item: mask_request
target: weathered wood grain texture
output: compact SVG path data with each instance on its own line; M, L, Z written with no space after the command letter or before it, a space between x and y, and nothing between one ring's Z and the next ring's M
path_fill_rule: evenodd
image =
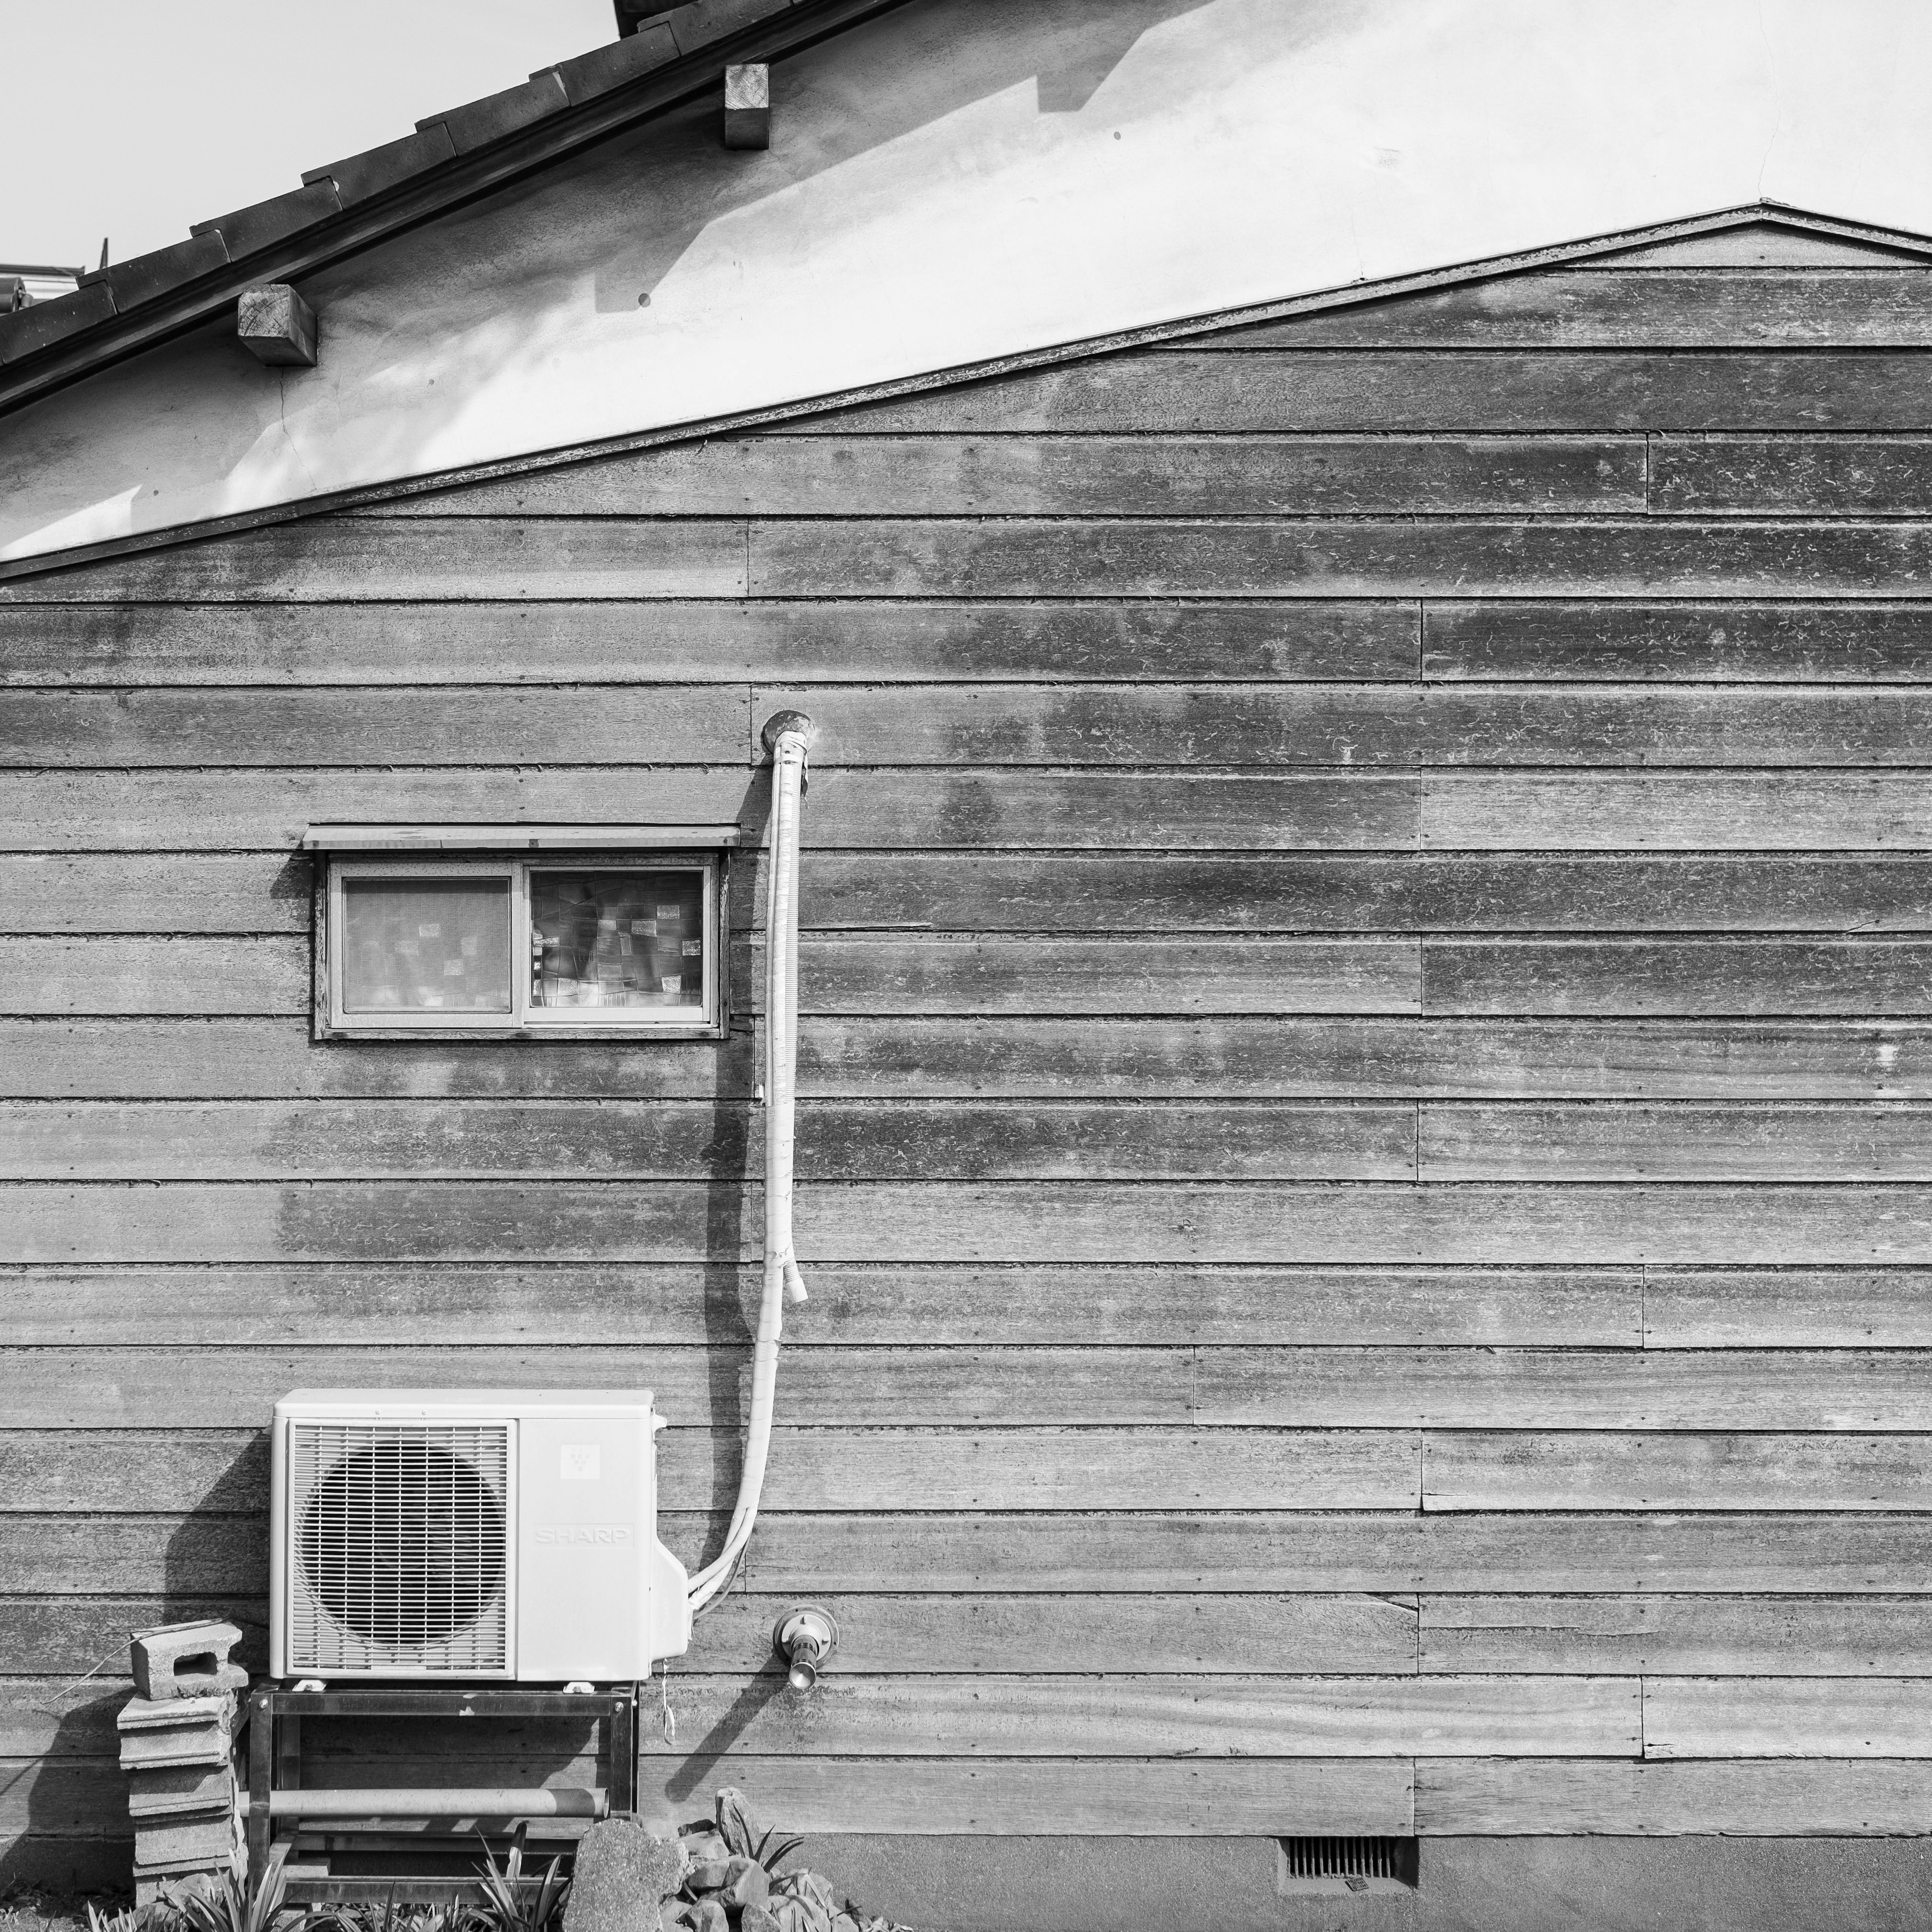
M1642 1270L1633 1267L1519 1270L1122 1266L825 1265L811 1264L811 1302L788 1317L790 1340L920 1344L1181 1343L1640 1346L1643 1339ZM547 1262L513 1268L431 1264L201 1268L13 1268L0 1274L14 1345L431 1345L459 1334L468 1342L623 1345L749 1340L760 1291L757 1268L700 1264L613 1266ZM1812 1275L1786 1291L1801 1337L1784 1335L1767 1295L1761 1322L1731 1344L1813 1338L1820 1295L1871 1306L1855 1345L1916 1345L1932 1328L1932 1296L1895 1294L1889 1325L1874 1298L1816 1286ZM1830 1329L1816 1338L1828 1346L1848 1339Z
M841 1628L837 1667L842 1676L888 1675L937 1668L958 1675L1030 1671L1072 1673L1100 1670L1213 1676L1319 1672L1413 1676L1418 1618L1414 1603L1385 1596L1232 1595L1184 1592L1138 1595L842 1595L826 1602ZM41 1596L0 1600L0 1642L16 1672L79 1675L125 1642L130 1630L204 1614L231 1618L245 1633L238 1654L254 1670L266 1667L267 1599ZM730 1591L694 1624L691 1649L673 1666L676 1671L754 1675L773 1662L772 1630L793 1600Z
M1908 1021L1262 1018L1248 1015L1210 1018L956 1017L814 1016L801 1027L799 1094L806 1101L842 1096L1195 1096L1204 1090L1254 1098L1832 1100L1932 1099L1932 1028ZM516 1045L422 1043L400 1058L387 1046L342 1041L318 1052L302 1022L281 1018L78 1018L0 1019L0 1092L21 1099L175 1099L340 1097L745 1096L755 1078L754 1036L742 1030L723 1042L656 1043L646 1054L622 1044L547 1042L541 1054Z
M1413 938L1135 938L1131 936L952 937L807 934L801 941L802 1002L808 1011L838 1013L1146 1013L1193 1012L1414 1013L1419 1010L1420 946ZM298 933L204 938L118 934L0 938L0 966L15 969L0 985L0 1010L17 1015L308 1015L312 992L308 936ZM764 1009L762 934L734 943L727 958L733 1012L746 1018Z
M1308 767L1307 776L1484 767L1917 767L1923 758L1932 694L1918 685L1795 686L1731 692L1696 685L1473 688L1468 684L1019 685L902 687L756 687L749 702L760 719L783 707L807 709L815 721L814 769L881 768L906 774L858 785L856 806L832 802L829 843L856 844L867 796L882 810L904 798L938 845L1008 842L944 832L1000 825L1001 812L1036 821L1023 843L1037 844L1058 812L1084 829L1063 842L1078 845L1132 824L1104 789L1042 776L1003 803L1004 776L980 771L920 779L922 766L1213 766L1214 790L1174 779L1164 812L1186 824L1190 798L1298 800L1317 836L1330 820L1392 827L1397 844L1418 837L1416 790L1388 794L1322 786L1244 790L1243 778ZM508 790L502 766L554 759L560 747L590 772L621 767L614 794L656 822L700 821L706 809L763 830L766 781L746 768L736 781L716 766L746 741L745 689L638 687L609 703L592 687L495 692L305 689L227 694L154 688L112 698L86 690L0 693L0 758L17 767L314 767L302 797L340 794L347 780L323 776L331 764L356 772L384 750L405 766L483 766L482 776L429 776L430 806L446 811L464 788L491 811L529 815L531 799L564 805L562 777ZM682 792L662 772L640 788L634 766L653 759L669 769L691 760L692 785ZM287 849L274 810L244 846ZM1149 827L1114 842L1149 844ZM376 795L397 796L397 782L385 777Z
M104 694L84 691L0 690L0 761L12 766L362 766L385 761L417 766L551 763L564 747L575 765L716 764L747 752L750 724L742 687L644 686L626 690L577 686L516 690L158 689Z
M1932 929L1932 858L1918 854L1509 855L1443 854L1214 855L1074 854L1045 856L824 853L813 860L808 917L815 928L924 928L944 932L1314 933L1625 931L1918 932ZM304 932L310 918L310 865L304 856L259 854L0 856L0 928L14 933ZM751 918L756 868L747 862L734 875L730 914L740 925Z
M1053 1184L822 1182L801 1188L796 1208L800 1253L835 1262L1266 1262L1286 1252L1306 1262L1499 1265L1611 1263L1784 1264L1922 1264L1932 1259L1932 1186L1901 1182L1854 1190L1827 1185L1510 1184L1056 1182ZM741 1261L757 1250L761 1206L758 1190L738 1182L507 1182L13 1184L0 1191L0 1241L15 1262L70 1263L347 1261Z
M1720 1268L1696 1270L1646 1269L1644 1285L1646 1346L1658 1349L1766 1346L1932 1347L1932 1274L1909 1268L1830 1270Z
M1276 1096L1396 1096L1418 1099L1885 1100L1932 1097L1932 1034L1912 1022L1807 1020L1226 1018L1191 1021L1004 1018L995 1029L973 1022L856 1018L811 1020L801 1027L800 1094L1112 1093Z
M711 1808L716 1786L734 1780L756 1790L763 1815L780 1815L788 1827L814 1832L890 1832L908 1835L1040 1833L1081 1835L1268 1834L1289 1827L1348 1832L1407 1833L1412 1824L1408 1760L1268 1759L1232 1763L1124 1758L1096 1761L979 1759L902 1761L733 1756L708 1771L703 1764L651 1778L639 1795L644 1815L679 1824ZM100 1844L124 1876L129 1850L124 1781L111 1757L56 1760L36 1769L30 1761L0 1759L8 1796L0 1798L0 1828L28 1828L34 1849ZM542 1783L539 1763L518 1782ZM448 1760L419 1768L448 1774Z
M414 602L405 586L394 600L337 603L206 603L224 584L190 571L179 578L184 604L122 604L110 601L0 607L0 683L32 686L620 684L761 680L920 682L932 679L1265 680L1298 678L1412 680L1418 674L1419 614L1413 601L1120 602L585 602L580 590L556 602ZM412 545L407 532L372 526L364 536L406 559Z
M1497 1430L1304 1427L1183 1430L1166 1426L954 1429L838 1426L825 1423L776 1431L764 1510L1374 1509L1414 1506L1433 1510L1916 1510L1927 1508L1931 1450L1924 1436L1605 1431L1504 1426ZM259 1513L268 1508L266 1440L247 1431L0 1430L7 1512ZM658 1442L660 1486L666 1496L728 1509L734 1497L740 1458L734 1432L674 1426Z
M266 938L148 938L119 935L0 938L0 1005L13 1014L301 1016L308 1012L313 992L310 946L305 935Z
M133 1693L133 1684L110 1662L109 1668L78 1684L29 1676L0 1676L0 1756L28 1757L100 1756L117 1755L115 1717Z
M366 818L381 822L572 823L591 785L608 822L658 825L699 819L740 822L749 839L764 842L769 806L766 776L738 769L599 767L596 773L483 766L410 770L165 770L0 776L0 833L8 850L231 849L296 843L310 824ZM827 769L814 772L809 796L810 848L1139 848L1401 849L1420 844L1422 781L1407 774L1384 772L1004 771L1000 773ZM1892 808L1893 823L1912 823L1904 796ZM1814 806L1814 817L1829 810L1828 794ZM1732 787L1748 809L1749 789ZM1903 842L1840 838L1839 843Z
M1932 1426L1932 1394L1915 1351L1861 1349L1635 1350L1306 1346L1033 1346L851 1348L795 1340L786 1352L776 1411L780 1425L1029 1429L1049 1424L1243 1430L1792 1430L1918 1432ZM233 1345L214 1351L53 1347L0 1351L7 1374L0 1428L28 1430L259 1428L289 1387L562 1388L608 1385L614 1376L652 1388L662 1412L684 1426L736 1426L749 1348L735 1346L592 1346L280 1347Z
M11 1097L223 1098L406 1095L710 1096L748 1094L754 1078L754 1040L742 1030L721 1042L656 1042L644 1054L628 1042L545 1042L540 1054L516 1045L424 1042L398 1055L388 1043L339 1041L318 1048L305 1018L0 1018L0 1084Z
M678 1101L455 1101L0 1103L0 1179L193 1180L216 1173L230 1180L464 1178L698 1179L734 1186L760 1160L764 1117L748 1100ZM799 1124L796 1167L799 1179L1253 1178L1413 1179L1416 1172L1416 1110L1405 1103L836 1101L819 1103ZM1432 1135L1431 1160L1445 1167L1473 1166L1480 1144L1508 1142L1514 1118L1466 1124L1461 1116ZM1897 1178L1928 1166L1918 1147L1932 1130L1894 1112L1862 1118L1862 1142L1895 1126ZM1802 1153L1829 1140L1835 1114L1791 1130L1792 1172L1810 1172ZM1552 1151L1549 1165L1586 1172L1590 1156ZM1768 1137L1761 1115L1742 1118L1735 1137ZM1669 1124L1660 1129L1657 1172L1672 1168ZM1613 1130L1600 1129L1598 1164L1612 1160ZM1856 1150L1846 1147L1840 1167L1855 1166ZM1561 1127L1575 1140L1591 1127Z
M1693 584L1702 595L1746 598L1909 596L1932 558L1932 536L1911 521L1601 519L1507 520L1444 518L1408 520L752 520L748 537L752 593L760 597L811 596L1658 596Z
M784 707L806 710L814 719L814 766L1196 765L1416 770L1474 766L1918 767L1923 763L1932 693L1916 685L1795 686L1736 691L1690 683L1487 687L1448 681L1428 685L1028 686L997 683L902 688L758 686L752 698L758 717Z
M1318 348L1640 349L1914 348L1932 347L1932 279L1922 266L1735 269L1718 274L1694 268L1632 270L1594 266L1532 272L1207 333L1185 339L1186 351Z
M1866 436L1856 439L1738 437L1683 439L1665 436L1650 443L1650 508L1658 512L1698 515L1924 515L1932 512L1932 442L1923 437Z
M1696 594L1667 602L1442 601L1424 609L1423 674L1430 680L1529 680L1556 682L1699 680L1743 684L1780 681L1913 684L1932 678L1932 609L1916 602L1756 603L1715 599L1695 577L1683 587Z
M923 1676L914 1678L863 1678L840 1684L837 1699L796 1700L775 1670L761 1678L678 1676L679 1721L700 1756L720 1754L1137 1757L1150 1752L1178 1757L1394 1756L1421 1748L1444 1756L1635 1756L1641 1754L1638 1682L1628 1678L1468 1677L1228 1677ZM648 1761L675 1754L645 1726L640 1754Z
M1906 1180L1932 1175L1932 1112L1914 1103L1754 1106L1598 1102L1496 1106L1431 1102L1418 1109L1417 1174L1424 1182L1511 1179L1567 1180ZM0 1113L0 1148L4 1145L5 1114Z
M1922 772L1912 770L1626 772L1597 767L1578 770L1442 772L1420 776L1420 844L1425 848L1745 850L1922 849L1932 845L1932 806Z
M135 1596L13 1596L0 1603L0 1650L14 1673L71 1682L119 1650L132 1631L173 1621L226 1618L240 1626L244 1636L232 1654L253 1672L266 1670L268 1604L266 1597L239 1594L196 1598L151 1594Z
M1923 1595L1888 1597L1664 1595L1633 1596L1430 1596L1421 1604L1419 1663L1421 1670L1777 1678L1830 1676L1927 1677L1932 1646Z
M1923 1436L1825 1433L1692 1433L1676 1430L1630 1432L1595 1431L1474 1431L1428 1430L1422 1435L1423 1504L1424 1509L1506 1510L1513 1509L1912 1510L1932 1506L1932 1440Z
M1642 1836L1704 1834L1775 1838L1794 1835L1925 1836L1932 1810L1932 1768L1922 1761L1717 1762L1657 1764L1423 1759L1416 1762L1416 1832L1424 1836L1607 1834Z
M747 434L667 448L410 497L359 514L385 518L801 516L1025 516L1360 514L1374 512L1643 511L1646 506L1644 442L1637 437L1441 439L1143 436L863 437Z
M112 1757L62 1757L40 1760L30 1757L0 1757L0 1834L62 1838L103 1838L126 1842L134 1838L133 1828L127 1816L128 1780Z
M1405 1834L1413 1828L1411 1761L1406 1758L1340 1760L1264 1758L1228 1762L1146 1760L868 1760L746 1756L695 1761L640 1783L639 1805L644 1814L680 1822L709 1808L718 1786L730 1783L758 1791L760 1803L792 1828L806 1832L1130 1836L1276 1834L1287 1830ZM659 1771L656 1760L644 1760L645 1772Z
M1662 1678L1642 1684L1644 1755L1647 1759L1796 1758L1815 1759L1932 1759L1932 1684L1923 1678L1824 1677L1758 1679L1730 1675L1718 1678Z
M1864 850L1932 848L1932 800L1917 770L1632 770L1588 764L1566 770L1168 770L824 767L815 772L808 806L809 850L1016 849L1364 850ZM512 766L273 770L226 766L190 772L157 769L0 773L0 850L44 853L154 848L174 852L293 847L310 824L348 820L569 823L591 784L610 823L738 822L760 844L766 826L764 777L740 768L543 771Z
M103 561L0 584L0 602L27 604L119 602L446 601L740 597L746 593L745 524L742 518L477 523L462 518L420 524L416 540L398 544L388 524L367 518L326 516Z
M1254 1431L1030 1427L994 1430L836 1426L828 1423L776 1430L760 1506L765 1513L796 1510L1258 1508L1397 1508L1420 1505L1418 1442L1414 1430L1303 1429ZM8 1511L262 1512L269 1506L266 1441L238 1432L169 1432L152 1442L148 1430L0 1430L0 1462ZM683 1505L730 1510L735 1500L742 1455L734 1418L721 1430L672 1426L657 1440L659 1490Z
M1621 596L1663 596L1690 586L1704 597L1900 598L1923 580L1928 538L1910 520L1568 517L1523 520L1498 517L1358 518L851 518L652 519L352 518L242 532L210 546L219 569L167 548L0 586L0 602L24 605L135 600L176 603L241 598L324 602L667 598L955 598ZM1237 374L1246 365L1223 357L1217 366Z
M1390 349L1365 352L1255 350L1235 356L1222 350L1171 347L1140 350L916 394L803 420L782 434L995 434L1288 433L1910 430L1932 426L1923 358L1911 352L1762 352L1749 356L1634 350L1587 354Z
M748 1556L743 1586L754 1594L1690 1594L1898 1596L1920 1592L1932 1550L1932 1522L1924 1514L1744 1512L1689 1515L1592 1512L1423 1514L1406 1512L782 1514L762 1521ZM0 1594L254 1595L266 1569L266 1522L256 1516L11 1516L0 1546ZM662 1511L659 1533L688 1564L722 1544L728 1516Z
M1754 937L1666 940L1430 939L1421 946L1424 1009L1432 1014L1685 1016L1708 1014L1871 1016L1932 1012L1932 950L1923 940L1843 938L1817 940Z

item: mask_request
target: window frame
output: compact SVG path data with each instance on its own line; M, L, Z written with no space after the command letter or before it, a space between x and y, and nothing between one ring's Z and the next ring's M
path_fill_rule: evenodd
M545 845L537 850L442 848L435 851L320 848L314 889L313 1023L317 1039L402 1041L433 1036L506 1040L686 1040L723 1038L729 1030L728 927L725 915L730 850L711 846L569 848ZM695 871L701 874L704 981L700 1007L543 1007L530 1001L531 874ZM507 1012L455 1010L383 1010L378 1016L348 1012L342 1005L345 884L356 878L412 878L507 881L511 1006Z

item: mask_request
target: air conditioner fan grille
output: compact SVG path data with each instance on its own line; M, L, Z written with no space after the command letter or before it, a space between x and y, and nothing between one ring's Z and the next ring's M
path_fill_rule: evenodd
M293 1534L290 1630L292 1669L417 1673L500 1670L508 1667L508 1432L505 1425L292 1424L290 1431L291 1518Z

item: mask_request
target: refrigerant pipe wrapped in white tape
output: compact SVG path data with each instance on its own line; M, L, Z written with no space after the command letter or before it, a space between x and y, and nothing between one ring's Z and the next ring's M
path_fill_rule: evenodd
M781 712L766 722L763 734L773 762L766 946L765 1232L760 1311L754 1342L751 1404L738 1496L725 1542L716 1558L690 1580L689 1598L693 1611L701 1608L726 1585L755 1525L772 1426L784 1300L807 1299L793 1247L793 1168L797 993L798 866L801 808L812 725L800 712Z

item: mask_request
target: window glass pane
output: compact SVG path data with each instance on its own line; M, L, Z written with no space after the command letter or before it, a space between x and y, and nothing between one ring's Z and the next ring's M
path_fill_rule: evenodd
M429 1010L508 1012L511 1005L508 880L504 879L351 878L344 880L344 932L342 937L342 994L344 1011Z
M533 872L530 880L532 1007L667 1007L702 1011L705 970L702 872L675 871Z

